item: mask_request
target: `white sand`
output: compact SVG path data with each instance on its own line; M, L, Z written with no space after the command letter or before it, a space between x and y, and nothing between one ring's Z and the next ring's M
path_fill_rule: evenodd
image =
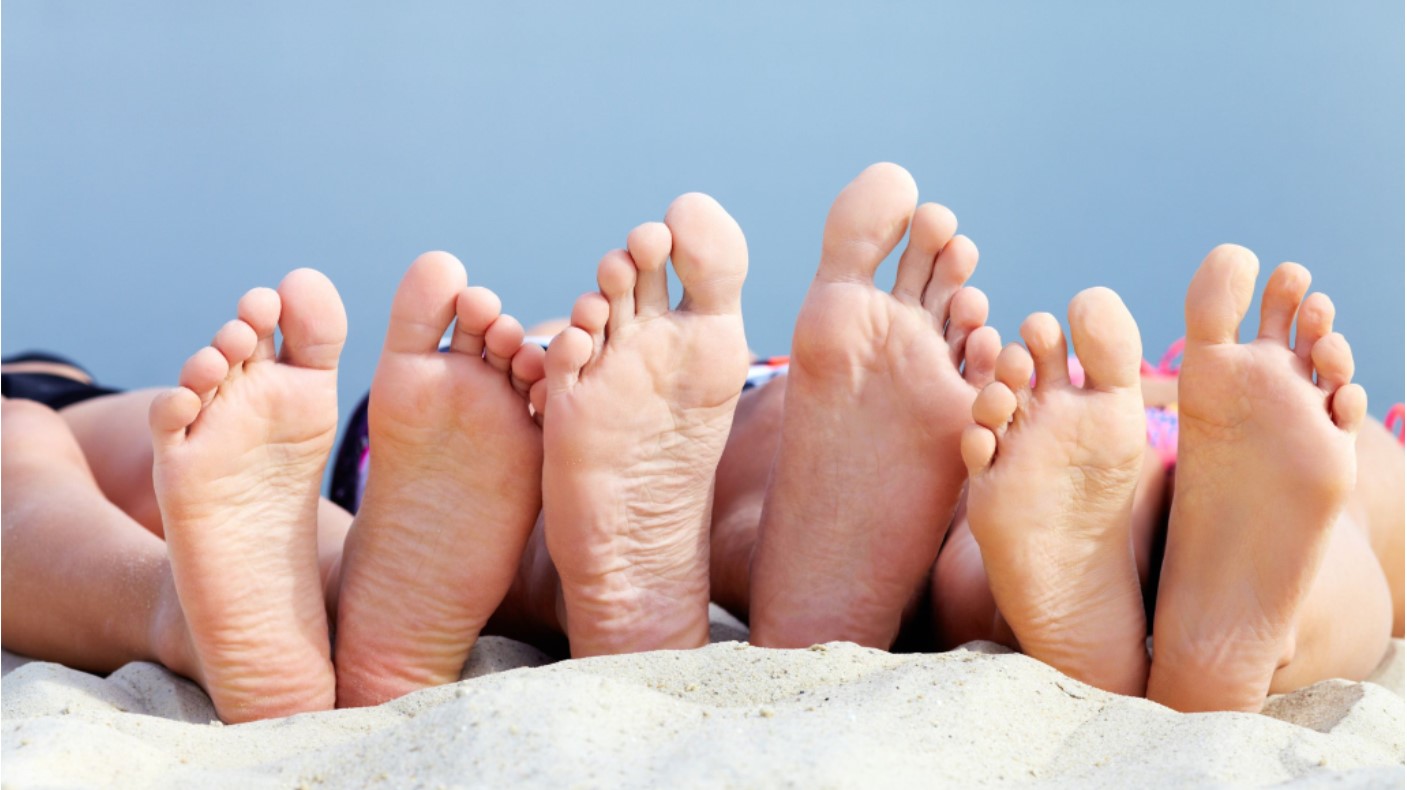
M1035 661L984 643L941 655L894 655L841 643L796 651L773 651L724 640L704 649L557 662L526 645L490 636L477 645L461 681L372 709L328 712L238 726L211 724L214 710L200 689L152 664L131 664L105 679L56 665L5 656L3 687L3 788L107 785L169 787L464 786L873 786L998 783L1129 786L1211 783L1403 787L1403 644L1398 640L1371 683L1331 681L1270 701L1264 714L1178 714L1144 700L1117 697L1073 681ZM745 638L742 627L719 612L714 629L715 640Z

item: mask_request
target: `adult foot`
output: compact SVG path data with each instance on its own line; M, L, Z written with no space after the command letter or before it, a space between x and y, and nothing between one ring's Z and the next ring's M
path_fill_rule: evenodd
M154 450L153 477L176 587L195 657L192 673L210 695L222 720L240 722L333 707L334 684L316 541L319 486L337 428L336 366L346 333L346 316L335 288L321 273L300 269L287 276L277 290L255 289L239 300L238 319L225 324L209 347L190 357L180 373L180 386L156 397L150 411ZM283 347L275 354L274 328L282 331Z
M1179 710L1260 710L1276 669L1293 658L1297 613L1316 574L1333 526L1354 484L1356 473L1354 438L1367 409L1364 389L1350 382L1353 371L1351 351L1343 336L1331 331L1333 308L1321 293L1302 300L1310 282L1309 272L1297 264L1282 264L1271 276L1263 295L1259 337L1238 345L1238 327L1252 300L1259 263L1247 249L1225 244L1211 252L1193 278L1186 300L1187 341L1179 385L1179 453L1166 550L1156 612L1149 698ZM1289 338L1298 313L1298 326L1293 348Z
M394 298L388 331L369 397L370 467L366 490L343 553L336 639L337 701L341 707L373 705L425 687L457 680L473 643L509 588L540 507L541 434L528 409L527 391L543 375L541 347L525 345L522 325L500 312L500 300L486 288L468 288L466 270L454 256L438 252L424 254L411 265ZM438 350L440 340L453 321L455 328L447 353Z
M941 544L965 476L958 446L978 388L990 379L999 343L994 329L981 328L988 310L984 295L963 285L976 267L977 249L967 238L953 235L957 224L951 212L933 203L915 208L917 188L909 174L894 164L877 164L867 169L839 195L826 221L821 262L796 324L786 387L782 434L762 517L751 577L751 639L760 646L797 647L839 639L887 649L898 633L905 609L919 592ZM872 282L875 270L903 236L911 221L910 242L900 261L893 293L880 292Z
M546 355L547 376L533 391L533 403L543 413L545 453L543 485L546 544L560 576L563 614L573 656L701 646L708 640L709 530L715 471L750 363L739 302L747 267L746 245L738 225L713 199L696 193L677 198L662 223L642 224L629 235L628 248L607 254L598 267L600 293L583 296L573 310L572 326L556 337ZM681 305L670 311L665 265L668 256L685 290Z
M1082 387L1070 383L1066 343L1057 320L1047 313L1033 315L1021 326L1026 348L1012 344L997 357L997 380L984 389L973 405L974 424L963 435L962 452L969 471L968 515L996 604L1023 651L1081 681L1118 693L1142 696L1147 679L1146 622L1130 534L1133 504L1145 452L1145 420L1140 384L1141 342L1136 324L1116 293L1097 287L1076 295L1068 310L1074 348L1085 374Z

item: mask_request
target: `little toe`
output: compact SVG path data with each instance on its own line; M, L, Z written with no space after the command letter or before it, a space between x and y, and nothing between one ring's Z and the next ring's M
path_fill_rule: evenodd
M610 309L607 325L608 332L613 333L623 324L633 320L636 314L635 297L635 290L637 283L637 268L629 253L621 248L609 252L602 258L598 266L597 278L600 291L607 301Z
M998 433L1012 420L1018 404L1016 396L1010 388L997 380L983 388L973 403L972 416L976 423Z
M537 383L542 380L545 375L545 351L541 346L531 342L520 344L519 349L513 354L510 365L511 381L515 389L522 395L527 396Z
M476 286L462 289L457 296L455 304L455 327L450 344L451 351L475 357L483 354L485 344L484 335L501 314L501 301L497 295L487 288Z
M908 172L894 163L881 163L870 166L843 190L832 205L825 224L821 261L816 278L825 281L856 281L873 282L875 270L898 243L907 229L917 201L917 186Z
M544 362L546 389L542 405L534 404L539 412L543 412L546 400L545 395L570 389L578 381L582 368L590 361L594 349L592 337L588 332L577 326L572 326L561 332L554 338L546 352Z
M280 361L300 367L324 370L332 370L336 368L347 334L347 320L344 307L336 288L326 276L316 270L304 268L295 270L286 276L278 288L283 309L278 324L283 337Z
M708 314L737 314L741 312L741 293L748 266L747 246L742 231L732 217L711 197L698 193L690 193L677 198L668 209L665 220L672 238L671 260L685 292L679 308L693 312Z
M605 328L610 316L610 305L604 297L597 293L588 293L579 297L574 305L571 317L571 322L573 326L582 330L592 339L594 352L599 353L605 342Z
M645 317L663 314L669 310L668 280L665 264L674 242L667 225L659 222L644 223L632 230L627 239L627 249L637 270L634 298L636 314Z
M920 303L934 273L934 264L939 254L951 241L957 226L957 220L952 211L936 203L923 203L914 213L909 234L909 242L900 259L892 293L897 298L908 303Z
M492 367L501 372L508 372L514 354L522 347L525 334L521 323L509 315L502 315L491 324L485 334L486 359Z
M952 298L945 338L949 348L950 360L955 367L961 362L968 337L985 323L989 312L989 303L985 294L977 288L967 286L958 291Z
M1320 340L1332 331L1335 314L1335 306L1326 294L1315 292L1305 299L1299 310L1296 330L1295 353L1307 364L1311 364L1311 351Z
M224 356L231 368L241 365L253 355L259 340L257 333L249 324L239 319L235 319L226 323L217 333L211 345Z
M1311 356L1317 377L1318 386L1327 394L1331 394L1351 382L1355 367L1351 348L1345 337L1340 333L1332 332L1319 340L1312 349Z
M467 275L463 266L454 256L443 252L429 252L418 257L404 275L393 299L390 320L385 341L385 351L397 353L425 353L438 350L440 341L455 316L459 295L467 285Z
M1299 264L1286 262L1280 265L1272 272L1262 296L1260 325L1258 337L1288 346L1294 320L1310 284L1311 276L1308 270Z
M968 337L964 351L963 368L964 379L973 387L982 388L994 380L997 358L1001 350L1000 335L994 327L982 326L972 332Z
M1120 297L1110 289L1098 287L1084 290L1071 301L1068 315L1074 349L1085 376L1084 387L1094 389L1135 387L1139 385L1142 348L1138 326Z
M1019 343L1011 343L1002 349L997 356L995 379L1014 392L1022 392L1030 389L1034 365L1030 352Z
M922 299L924 307L936 317L940 324L951 321L956 308L954 302L975 270L979 255L976 245L965 236L960 235L953 238L937 257L933 272Z
M1331 397L1331 411L1335 425L1351 434L1356 434L1365 420L1367 409L1367 395L1363 387L1355 383L1350 383L1337 390Z
M1058 321L1051 313L1035 313L1028 317L1020 327L1020 333L1033 360L1036 377L1035 386L1038 391L1053 386L1062 386L1069 383L1068 354L1066 341Z
M202 404L208 404L215 394L218 387L230 373L230 366L224 355L214 347L208 346L196 352L183 364L178 379L179 385L194 392L199 397Z
M1213 344L1236 343L1240 324L1252 301L1259 265L1256 256L1245 248L1230 244L1224 244L1217 247L1206 257L1193 278L1186 297L1185 312L1188 343Z
M976 477L985 471L993 461L997 447L997 438L992 431L982 426L973 424L966 427L961 437L960 451L969 476Z
M274 337L281 311L281 302L278 293L272 289L261 287L250 290L239 301L237 307L237 316L256 332L256 347L251 357L257 360L270 359L276 357L276 351Z

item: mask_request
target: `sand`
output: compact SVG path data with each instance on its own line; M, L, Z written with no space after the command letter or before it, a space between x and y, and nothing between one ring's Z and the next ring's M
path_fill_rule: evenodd
M3 788L91 786L254 788L511 786L783 786L858 787L1004 783L1125 787L1199 784L1403 787L1403 644L1397 640L1371 682L1328 681L1269 701L1263 714L1179 714L1145 700L1118 697L1074 681L1035 661L984 642L939 655L895 655L840 643L784 652L748 646L744 627L716 610L713 644L702 650L558 661L525 644L488 636L476 646L460 683L420 692L377 708L319 713L237 726L220 726L208 699L196 686L152 664L130 664L106 678L5 654L3 686Z

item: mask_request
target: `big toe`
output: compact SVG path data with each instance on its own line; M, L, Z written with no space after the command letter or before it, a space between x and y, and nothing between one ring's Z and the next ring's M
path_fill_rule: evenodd
M1246 248L1230 244L1223 244L1214 249L1205 259L1194 276L1186 297L1185 314L1188 343L1216 344L1237 342L1239 326L1249 308L1252 299L1259 266L1256 256Z
M1141 340L1137 324L1119 296L1109 288L1097 287L1080 292L1070 303L1068 316L1075 353L1085 374L1085 386L1093 388L1114 387L1133 387L1139 384L1142 353Z
M463 266L454 256L444 252L428 252L418 257L404 275L393 299L385 343L386 351L401 353L422 353L435 351L454 317L460 292L467 286L467 274Z
M700 313L741 313L741 293L748 266L747 246L742 231L733 218L712 197L699 193L690 193L677 198L667 211L665 221L673 240L671 259L684 290L681 308Z
M326 276L313 269L297 269L285 277L278 290L282 305L279 326L283 339L280 360L297 366L320 369L335 369L347 334L347 320L344 307L336 288Z
M879 163L869 167L845 188L835 200L826 221L818 279L836 281L861 279L872 280L876 269L904 235L915 209L918 191L915 181L906 170L892 163Z

